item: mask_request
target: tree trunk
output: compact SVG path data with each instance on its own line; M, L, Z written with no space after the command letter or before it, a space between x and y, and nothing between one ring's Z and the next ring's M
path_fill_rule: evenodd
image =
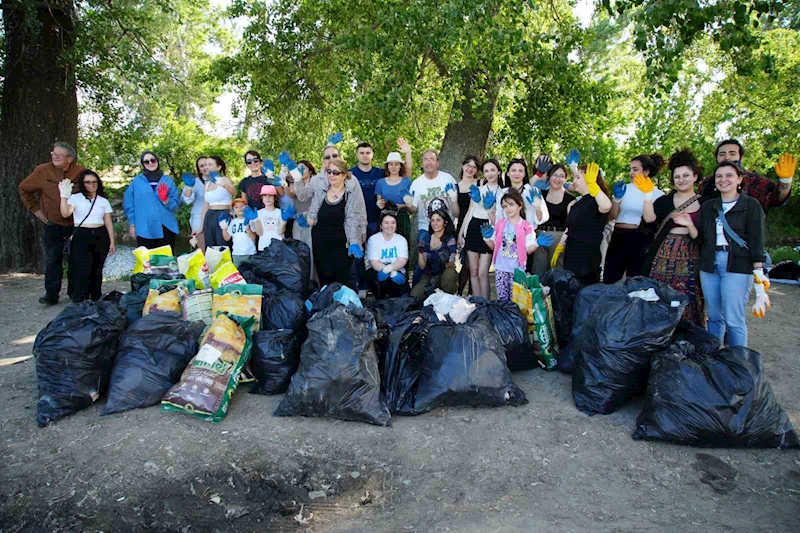
M25 210L18 193L17 186L38 164L49 161L51 143L61 140L76 146L78 110L74 67L66 58L74 47L74 17L72 0L51 0L47 3L5 2L3 13L6 53L0 125L0 226L4 234L0 242L0 271L27 269L41 270L43 263L41 240L41 223Z
M462 76L463 81L462 98L458 98L454 101L451 115L446 128L440 155L440 169L447 172L458 178L463 158L468 155L473 155L482 160L485 154L486 145L492 124L494 111L499 91L499 82L491 82L481 86L475 87L475 82L470 74L465 72ZM475 106L473 101L476 97L480 97L481 103Z

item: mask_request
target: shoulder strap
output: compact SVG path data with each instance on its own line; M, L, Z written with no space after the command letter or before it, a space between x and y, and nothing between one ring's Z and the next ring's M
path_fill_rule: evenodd
M731 228L725 217L724 211L722 207L717 209L717 210L720 221L723 227L724 231L728 236L732 240L743 249L748 249L747 243Z
M666 225L671 219L672 215L681 212L688 207L693 203L701 198L701 194L695 194L694 196L682 204L672 210L664 219L657 230L656 235L660 234Z
M75 227L76 229L80 227L85 221L91 213L97 199L98 195L95 195L95 196L91 204L90 209L87 213L83 220Z

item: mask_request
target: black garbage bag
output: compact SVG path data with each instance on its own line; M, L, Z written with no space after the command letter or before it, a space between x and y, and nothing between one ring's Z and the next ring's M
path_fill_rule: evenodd
M36 421L39 427L79 411L89 406L105 393L111 369L125 325L125 320L118 305L113 302L85 302L70 304L37 335L33 346L40 398L37 407Z
M262 295L274 294L278 291L278 287L266 278L258 275L253 265L247 262L243 262L238 268L240 273L248 284L262 285Z
M119 303L124 295L122 292L114 290L114 291L109 292L104 295L100 298L101 301L105 301L112 302L119 304Z
M198 341L205 327L202 321L191 323L184 321L179 313L151 313L143 317L125 331L121 339L118 355L115 360L111 374L107 401L101 415L106 415L159 404L165 393L178 382L184 369L199 350Z
M289 329L275 331L267 330L260 331L254 335L252 352L250 362L252 372L258 383L249 392L257 394L280 394L287 391L293 375L297 370L300 360L300 345L296 335Z
M644 407L637 420L637 428L632 435L634 439L659 440L695 446L766 448L787 448L800 446L800 441L788 417L778 403L766 379L760 353L741 347L727 348L711 351L703 351L711 343L699 334L711 335L699 328L693 340L673 341L668 349L653 356Z
M306 306L309 318L314 316L318 312L326 309L330 307L335 303L334 294L342 288L342 283L335 282L325 286L311 294L308 298ZM311 307L309 308L308 303Z
M776 264L768 273L770 279L795 280L800 280L800 264L794 262L790 260L785 260Z
M396 326L404 315L410 311L420 309L422 305L421 301L415 297L408 295L404 296L377 300L369 300L364 303L364 307L372 313L375 319L377 328L376 349L378 358L379 370L383 370L386 351L388 345L391 329Z
M304 297L309 286L310 268L310 250L304 242L288 239L283 241L274 238L268 248L250 257L250 261L256 275L276 285L278 289L288 289Z
M571 271L562 269L553 269L546 272L540 279L542 285L550 288L550 292L559 347L564 348L570 342L574 321L574 307L578 292L583 288L583 284Z
M566 346L559 350L557 357L557 369L562 372L568 374L572 374L574 366L575 348L576 341L583 326L591 315L595 305L609 293L615 291L614 286L598 283L582 288L577 293L573 308L573 316L571 332L569 336L570 340Z
M415 400L417 382L421 373L425 354L424 350L427 334L430 324L439 320L430 306L420 310L409 312L400 317L399 321L391 330L384 363L382 377L382 389L386 397L387 405L392 413L410 409Z
M185 276L181 274L172 274L165 272L158 273L154 273L150 274L142 273L133 274L130 279L131 291L136 292L143 287L149 287L149 283L151 279L160 279L164 280L181 279L185 279Z
M400 354L400 357L410 357L415 360L406 365L409 372L419 369L419 375L414 389L404 394L403 402L395 412L406 415L418 415L443 406L499 407L509 405L517 406L527 403L526 395L514 382L506 364L504 347L495 329L484 317L468 324L456 324L449 320L442 322L430 320L420 354Z
M478 305L467 319L467 324L471 324L479 320L486 319L494 328L498 334L505 349L506 360L508 368L513 371L530 369L539 366L528 333L527 319L522 314L517 305L510 301L488 301L479 297L471 297L470 301Z
M262 300L262 329L276 330L283 329L288 329L298 334L302 340L304 336L305 325L307 320L307 312L303 298L299 295L289 290L284 289L272 294L264 294Z
M314 315L307 323L308 337L302 347L300 366L292 379L287 393L275 412L275 416L295 416L331 417L345 420L360 421L384 426L389 424L390 414L381 390L374 343L377 334L374 318L370 312L353 306L334 305Z
M591 315L582 328L575 342L575 356L572 383L573 398L578 409L590 415L612 413L621 407L632 397L643 393L646 387L651 356L667 347L688 301L686 296L666 285L645 277L636 277L615 283L602 300L595 305ZM630 291L653 289L658 298L655 302L629 296Z
M149 286L145 285L140 288L136 291L131 291L127 293L120 299L119 306L124 312L126 327L130 327L134 323L141 318L149 291Z

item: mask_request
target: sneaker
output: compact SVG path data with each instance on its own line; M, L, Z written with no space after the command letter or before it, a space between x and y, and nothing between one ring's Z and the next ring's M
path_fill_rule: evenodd
M38 303L50 306L55 305L58 303L58 296L54 299L47 296L42 296L44 297L39 298Z

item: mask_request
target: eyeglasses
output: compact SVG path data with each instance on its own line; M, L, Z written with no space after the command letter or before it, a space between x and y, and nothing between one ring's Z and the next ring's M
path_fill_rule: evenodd
M258 163L262 161L261 160L257 158L253 159L247 159L245 160L246 164Z
M84 185L97 185L98 183L99 182L95 180L91 180L89 181L83 181Z
M339 154L331 154L333 155L329 155L323 156L323 159L326 160L335 159L339 158Z
M143 163L146 164L152 164L157 163L157 160L155 159L143 159Z
M328 173L328 175L333 176L337 176L345 174L345 172L343 172L336 170L329 170Z
M477 166L473 164L467 164L463 166L465 167L463 168L477 170Z
M55 152L51 152L50 155L54 158L59 158L68 157L68 154L59 153Z

